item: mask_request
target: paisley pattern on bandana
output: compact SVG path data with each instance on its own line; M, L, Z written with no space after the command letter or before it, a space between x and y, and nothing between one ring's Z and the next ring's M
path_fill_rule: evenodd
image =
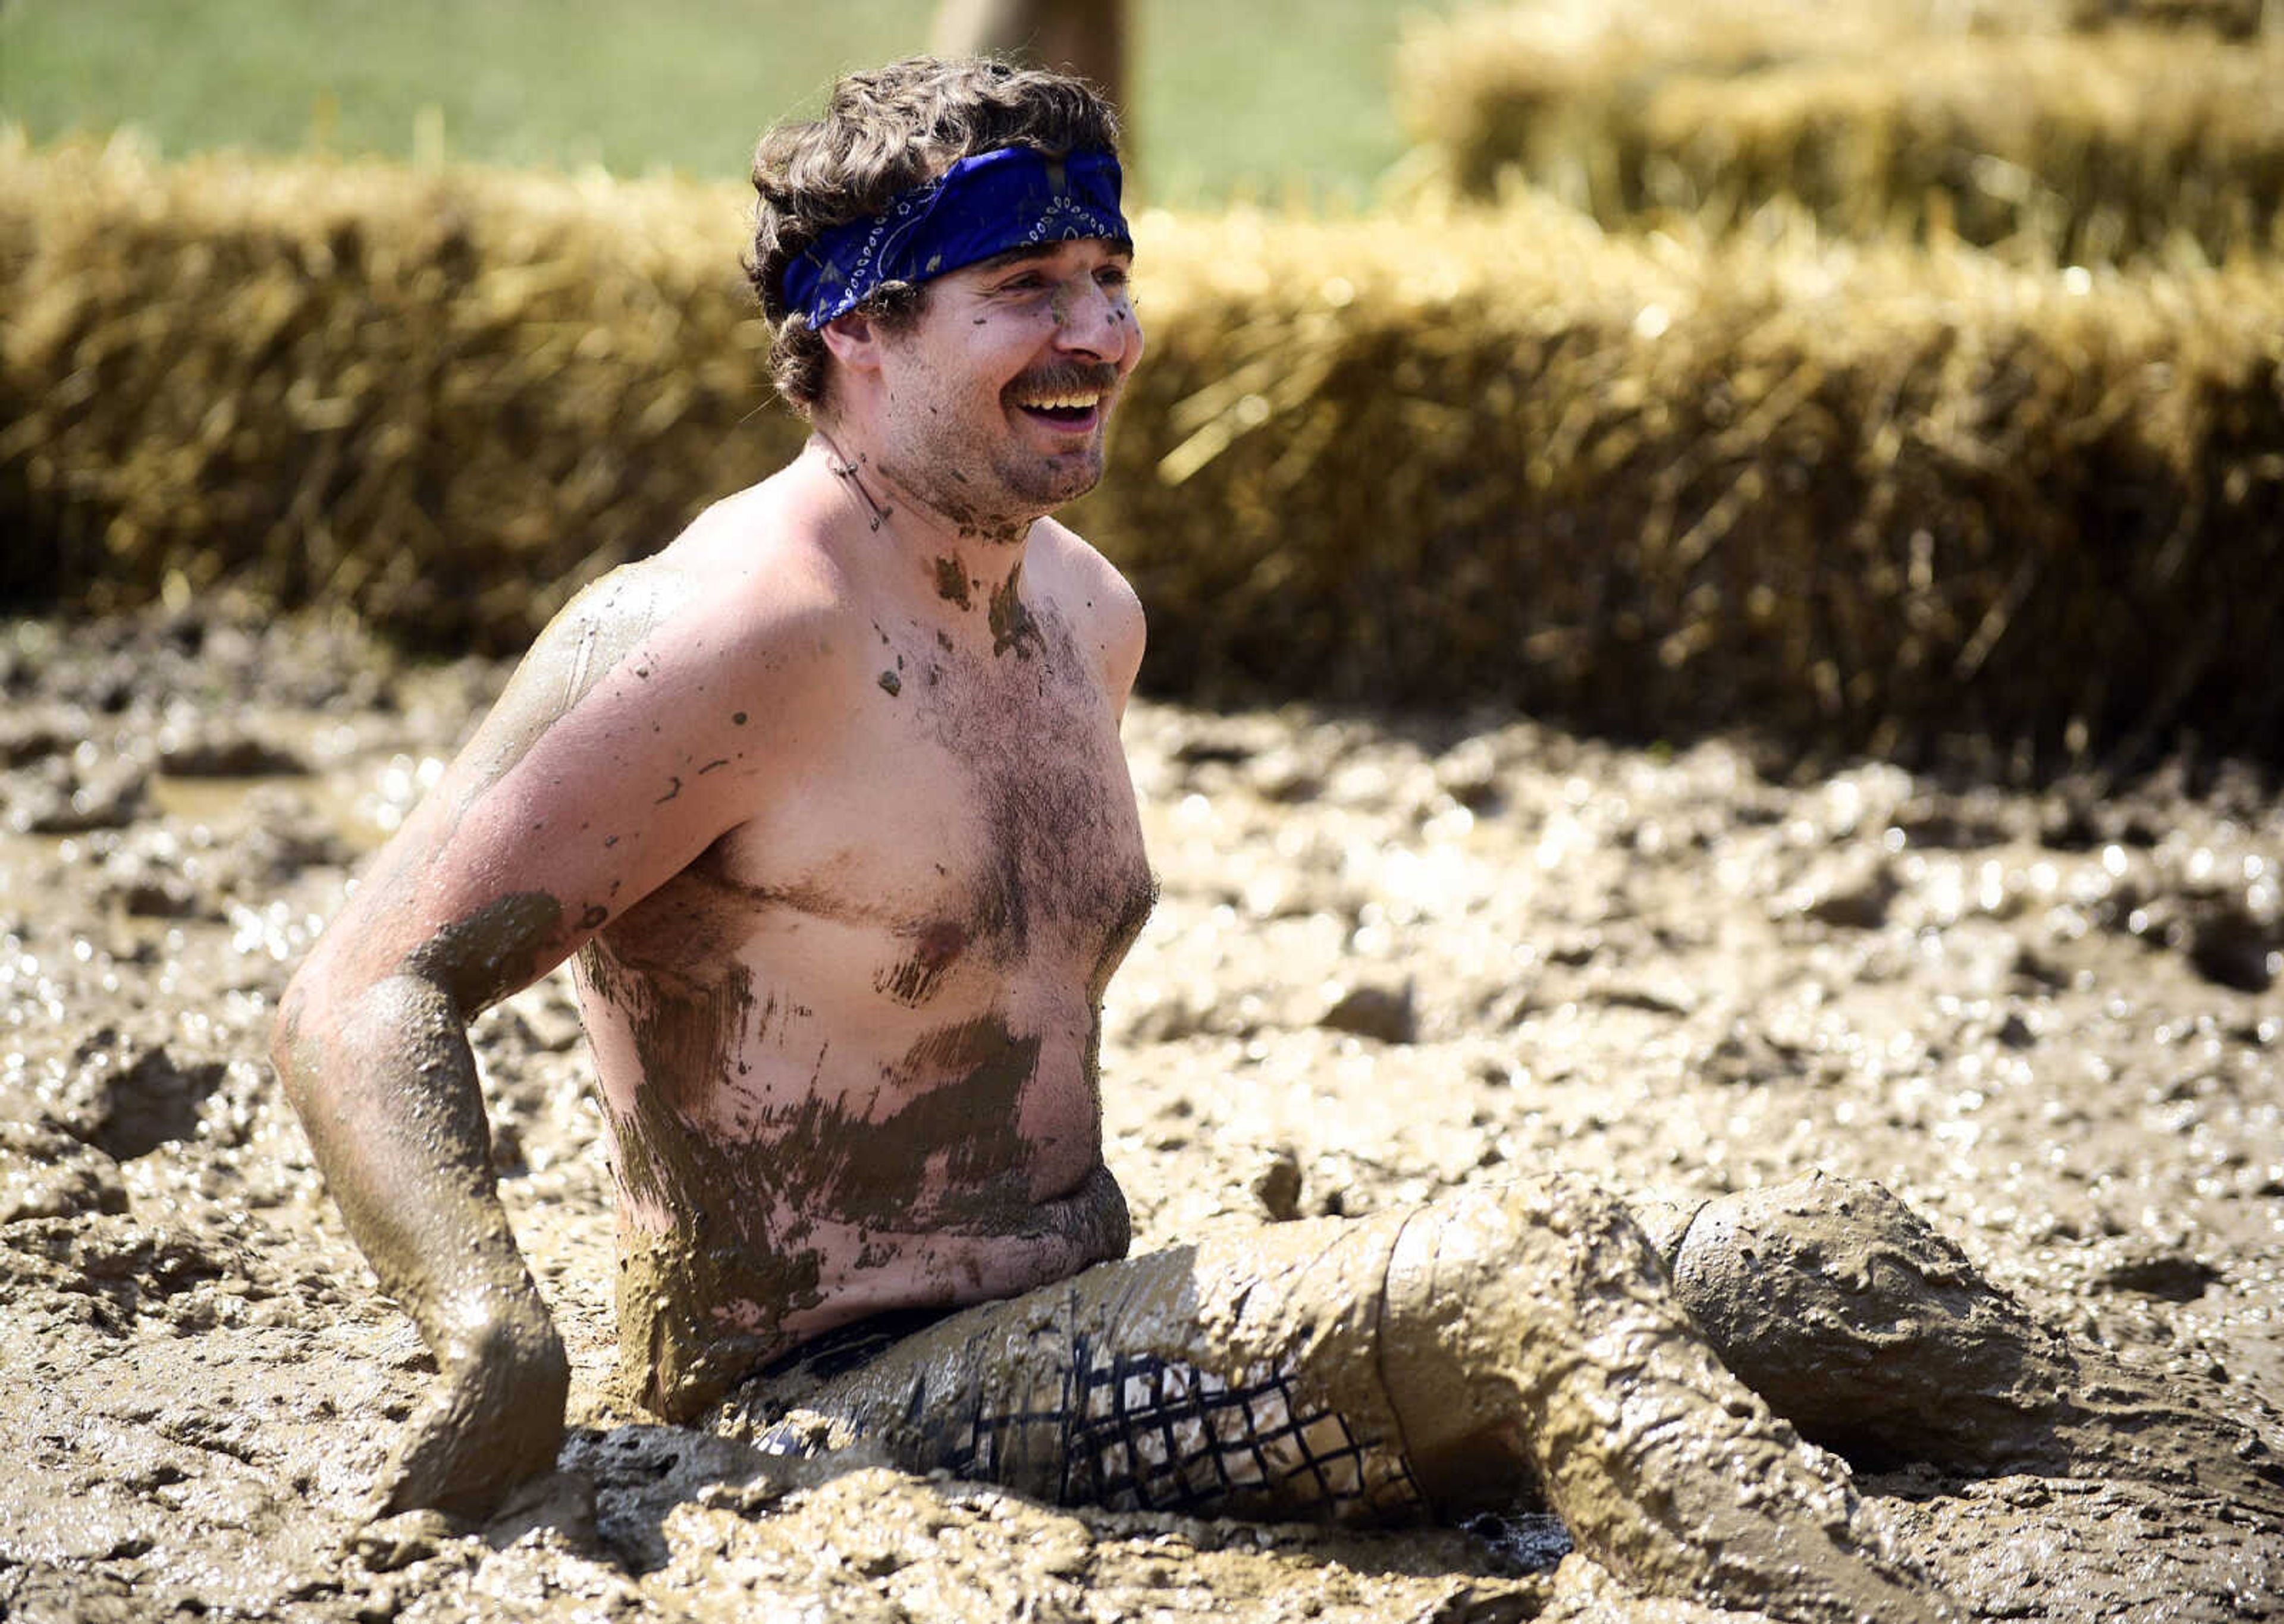
M937 178L899 196L885 212L831 228L786 266L782 281L787 306L816 329L855 308L880 286L889 282L920 283L1017 247L1091 237L1127 244L1131 238L1120 209L1122 173L1116 158L1104 151L1083 151L1055 160L1027 147L1011 147L962 158Z

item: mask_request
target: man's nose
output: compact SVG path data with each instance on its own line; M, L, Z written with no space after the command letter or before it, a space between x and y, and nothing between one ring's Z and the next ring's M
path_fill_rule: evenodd
M1122 290L1101 287L1090 280L1086 286L1068 295L1060 303L1056 335L1057 347L1068 352L1115 363L1136 338L1133 312Z

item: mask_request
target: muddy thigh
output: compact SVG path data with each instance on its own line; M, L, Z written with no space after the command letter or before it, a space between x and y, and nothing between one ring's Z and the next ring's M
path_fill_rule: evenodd
M1373 1339L1381 1285L1403 1219L1396 1214L1362 1222L1328 1220L1281 1226L1240 1244L1181 1247L1090 1269L1069 1281L958 1313L890 1347L852 1372L821 1375L814 1363L766 1376L736 1394L716 1418L717 1428L777 1453L813 1454L863 1441L910 1471L936 1470L999 1483L1055 1503L1368 1525L1419 1521L1427 1509L1406 1466L1399 1433L1377 1376Z
M1647 1592L1679 1598L1729 1595L1781 1619L1934 1620L1949 1615L1921 1574L1895 1558L1835 1464L1813 1455L1717 1362L1677 1303L1647 1238L1615 1202L1582 1180L1556 1178L1459 1193L1429 1206L1357 1220L1297 1222L1092 1269L1066 1284L945 1320L847 1375L765 1379L734 1397L718 1425L767 1450L810 1455L862 1441L910 1471L945 1469L1058 1503L1370 1525L1424 1519L1435 1506L1545 1501L1591 1557Z

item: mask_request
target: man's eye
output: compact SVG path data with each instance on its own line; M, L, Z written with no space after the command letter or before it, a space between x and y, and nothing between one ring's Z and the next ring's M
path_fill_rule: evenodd
M1098 272L1097 279L1099 285L1107 287L1123 288L1130 284L1130 276L1127 269L1117 266L1107 266Z

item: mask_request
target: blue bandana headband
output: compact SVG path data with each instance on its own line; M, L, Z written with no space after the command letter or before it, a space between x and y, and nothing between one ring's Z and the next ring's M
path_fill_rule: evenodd
M1027 147L1009 147L963 158L937 178L900 195L883 213L833 226L786 265L782 280L786 306L817 329L852 309L887 282L920 283L1017 247L1094 237L1126 244L1131 238L1120 209L1122 176L1118 160L1108 152L1088 150L1054 160Z

